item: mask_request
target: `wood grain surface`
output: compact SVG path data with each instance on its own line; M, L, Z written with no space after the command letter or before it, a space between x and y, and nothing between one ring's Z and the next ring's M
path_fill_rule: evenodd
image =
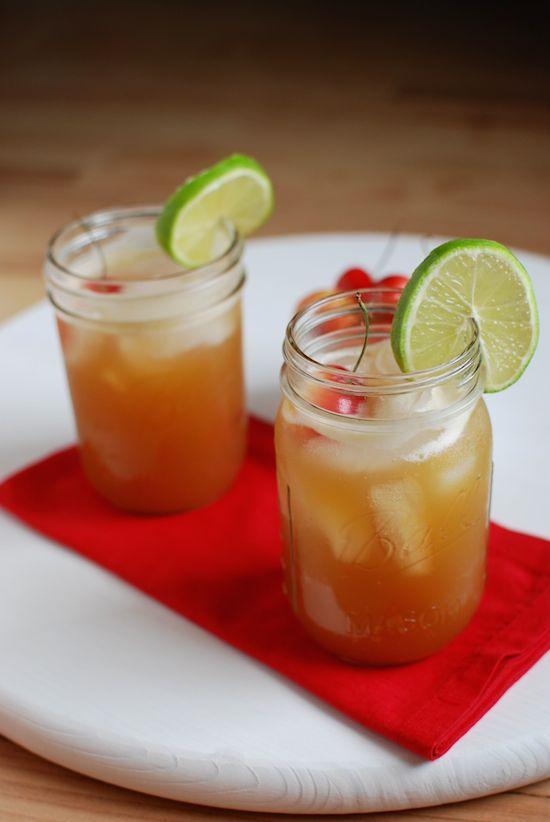
M543 17L537 17L537 4L526 3L495 13L493 4L477 4L474 27L462 3L449 12L425 4L421 15L412 3L249 2L181 3L43 2L0 3L0 318L4 318L41 297L40 264L48 237L65 220L108 205L161 201L184 176L233 151L252 152L267 166L277 189L277 209L266 231L273 234L310 231L395 229L448 235L483 236L550 254L550 69ZM81 821L87 820L266 819L273 817L186 806L102 784L44 761L5 740L0 740L0 820ZM550 780L501 795L443 807L362 817L371 820L541 820L550 818Z

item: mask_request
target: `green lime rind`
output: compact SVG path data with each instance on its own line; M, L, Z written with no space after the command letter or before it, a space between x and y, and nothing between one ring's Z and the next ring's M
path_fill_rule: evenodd
M262 166L251 157L240 154L233 154L194 176L187 179L167 200L156 224L156 236L160 246L179 264L191 267L205 263L210 260L194 260L186 253L186 249L178 246L178 227L186 212L198 201L230 181L234 181L237 177L248 178L257 182L258 187L262 189L262 208L245 215L247 219L233 213L212 213L211 218L214 223L226 218L242 236L247 236L258 229L269 219L274 207L274 196L272 183Z
M418 354L410 343L419 311L424 302L424 314L428 315L425 325L425 339L429 339L430 327L429 310L432 304L434 287L448 288L447 294L452 298L444 304L433 302L434 317L433 326L440 333L444 324L440 317L449 315L448 329L455 331L468 320L474 319L478 325L481 349L486 371L485 392L492 393L503 390L516 382L526 369L536 349L539 336L539 320L535 297L530 277L522 264L509 249L497 242L483 239L458 239L446 242L434 249L414 271L400 298L392 325L391 342L394 355L401 371L408 372L438 366L450 358L440 358L441 351L438 344L444 336L434 340L434 345L426 347ZM491 273L492 281L487 278L488 267L484 269L485 280L496 285L491 295L492 299L484 304L475 304L476 278L475 266L480 253L494 268L496 273ZM519 351L521 356L516 364L510 367L508 374L497 380L490 377L507 362L503 353L512 349L517 360ZM458 290L460 277L452 279L448 269L462 266L465 280L471 279L470 288L460 294ZM494 295L498 292L501 282L507 299L498 302ZM526 317L517 322L518 306L523 308ZM497 281L498 272L509 277L509 282ZM453 354L459 355L462 350L458 349ZM466 261L472 266L468 272ZM457 298L453 306L453 294Z

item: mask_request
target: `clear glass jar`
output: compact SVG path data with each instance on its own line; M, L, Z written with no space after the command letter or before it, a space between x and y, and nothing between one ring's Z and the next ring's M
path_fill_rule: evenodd
M352 293L318 301L294 317L287 329L281 378L282 400L276 422L276 452L287 593L294 611L308 633L326 649L350 661L368 664L397 664L428 656L447 643L466 626L478 606L484 586L492 462L492 438L489 418L482 398L483 380L479 341L474 323L466 332L464 352L453 361L428 371L404 374L397 367L388 341L397 293L376 288L361 293L371 317L367 348L354 373L364 338L364 320Z
M212 502L230 488L243 459L246 431L241 333L241 292L245 277L242 261L243 243L231 227L227 225L227 250L211 264L194 270L182 270L159 248L154 230L160 207L141 207L98 212L60 228L48 245L44 271L49 297L55 309L79 437L82 462L86 475L99 493L119 507L138 512L167 512L191 509Z

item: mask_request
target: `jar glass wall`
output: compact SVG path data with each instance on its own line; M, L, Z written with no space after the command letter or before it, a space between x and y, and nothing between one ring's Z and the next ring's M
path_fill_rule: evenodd
M325 648L350 661L369 664L396 664L426 657L447 643L466 626L478 606L484 586L492 460L491 426L482 397L483 371L475 325L467 330L464 353L452 362L425 372L402 374L394 361L389 339L396 293L374 290L361 293L371 318L367 349L354 373L364 337L363 317L352 294L322 299L296 316L287 329L281 378L282 400L276 423L276 450L287 594L296 615L310 635Z
M156 207L99 212L65 226L52 238L46 255L45 274L49 297L55 309L79 437L83 468L95 489L114 504L128 510L153 513L186 510L212 502L228 489L238 472L244 454L246 427L241 335L241 292L244 281L241 238L227 225L227 251L207 267L187 271L179 268L157 245L154 228L160 209Z

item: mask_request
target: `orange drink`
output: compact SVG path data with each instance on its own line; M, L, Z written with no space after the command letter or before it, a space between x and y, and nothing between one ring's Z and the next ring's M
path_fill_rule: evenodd
M365 291L362 295L372 317L367 348L358 364L364 334L359 311L349 296L324 299L294 317L287 331L282 382L283 397L276 423L277 470L285 552L286 591L293 609L307 632L326 649L352 662L371 664L395 664L426 657L447 643L466 626L478 606L484 586L492 458L491 427L482 397L483 381L479 344L474 326L467 350L452 362L423 372L403 374L396 365L388 337L391 325L390 298L380 291ZM334 319L356 316L356 323L337 324Z
M77 426L83 467L95 490L119 507L138 512L165 512L187 510L214 501L231 486L243 458L246 428L241 340L242 243L235 234L228 238L229 248L220 258L203 268L183 271L163 253L155 240L154 223L160 209L148 208L99 213L65 227L53 238L48 251L45 273L50 297L55 309Z

